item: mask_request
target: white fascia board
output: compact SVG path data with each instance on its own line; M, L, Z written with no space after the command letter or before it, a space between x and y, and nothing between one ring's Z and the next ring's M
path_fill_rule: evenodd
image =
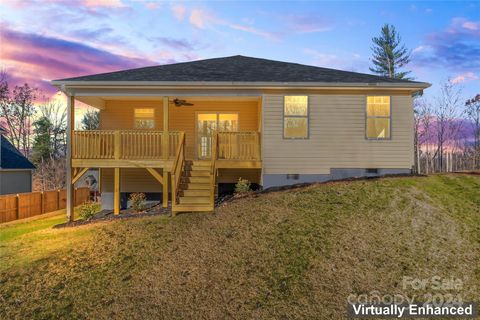
M198 81L194 82L182 81L175 82L153 81L52 81L51 84L61 89L76 88L111 88L160 89L185 89L189 88L216 89L287 89L291 88L302 89L340 88L344 89L359 88L390 88L413 89L424 89L430 87L431 84L422 82L416 83L366 83L362 82L348 83L341 82L337 83L329 82L217 82L213 81L205 82Z

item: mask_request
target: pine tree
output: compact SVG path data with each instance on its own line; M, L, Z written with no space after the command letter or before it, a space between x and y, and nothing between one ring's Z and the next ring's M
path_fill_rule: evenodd
M31 158L33 162L38 164L42 161L49 159L53 155L52 142L52 125L49 119L45 117L42 117L33 123L35 136L33 143L32 150Z
M95 130L99 128L100 120L100 115L98 111L88 110L84 115L84 116L81 121L83 130Z
M374 44L372 47L373 55L372 62L374 66L369 68L369 70L379 75L392 78L401 79L412 79L407 77L406 77L411 71L402 71L399 69L405 66L410 62L410 53L407 49L401 42L401 38L393 25L386 24L382 27L380 36L372 38Z

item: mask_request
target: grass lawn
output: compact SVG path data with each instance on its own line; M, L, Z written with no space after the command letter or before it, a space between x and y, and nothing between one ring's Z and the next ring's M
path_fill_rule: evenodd
M426 292L459 294L466 301L480 302L480 176L466 175L436 175L428 177L394 178L366 181L328 183L289 191L276 192L234 201L216 210L215 215L201 214L183 214L175 218L155 217L100 223L59 230L50 227L65 220L62 213L27 221L0 226L0 319L55 319L59 318L82 319L345 319L347 298L351 294L369 293L374 290L382 294L398 293L422 297ZM461 278L464 287L458 291L440 291L404 289L401 282L404 276L425 279L433 276Z

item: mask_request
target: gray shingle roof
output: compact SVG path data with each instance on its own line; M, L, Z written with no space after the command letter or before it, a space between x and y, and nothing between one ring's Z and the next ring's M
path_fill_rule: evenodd
M213 81L218 82L310 82L343 83L401 83L420 84L422 82L394 79L367 74L331 69L313 66L243 56L238 55L229 57L217 58L188 62L154 66L71 78L56 80L60 81L137 81L194 82L198 81L205 82Z
M35 169L35 166L24 156L20 152L2 135L0 135L0 168L3 169Z

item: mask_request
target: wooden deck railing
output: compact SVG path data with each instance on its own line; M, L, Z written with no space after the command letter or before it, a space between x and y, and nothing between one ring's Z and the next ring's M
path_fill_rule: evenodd
M175 157L172 167L171 172L172 206L177 205L177 201L180 181L181 181L183 166L184 168L185 154L185 133L182 132L179 136Z
M164 144L164 131L136 130L89 130L87 131L74 131L73 136L72 158L77 159L137 159L141 160L160 159L164 156L163 144ZM177 148L179 142L180 132L168 132L169 144L168 157L175 157Z
M260 140L258 132L218 132L218 151L217 149L218 159L233 160L261 160L260 149Z
M114 151L115 131L111 130L89 130L87 131L74 131L73 138L72 157L80 159L114 159Z
M214 207L215 203L215 195L216 175L217 175L216 160L218 156L218 134L213 136L212 150L211 152L212 158L210 172L211 176L211 180L210 191L211 189L210 196L210 202L213 207Z

